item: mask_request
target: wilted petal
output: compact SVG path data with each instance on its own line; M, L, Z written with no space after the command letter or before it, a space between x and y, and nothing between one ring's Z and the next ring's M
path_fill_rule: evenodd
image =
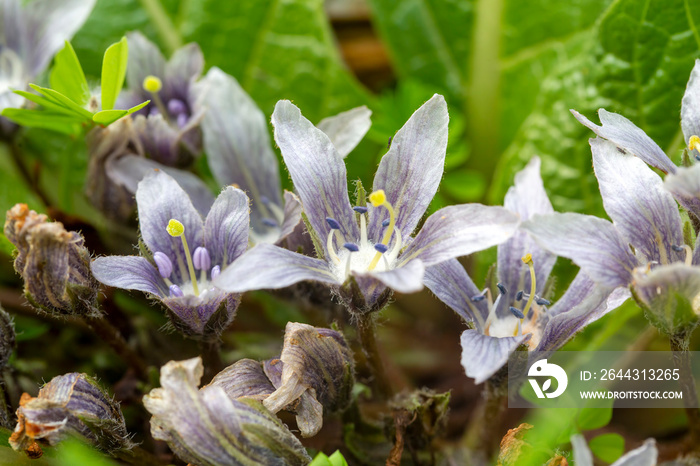
M415 258L420 258L426 268L449 259L467 255L501 243L511 237L518 227L519 221L519 216L502 207L492 206L485 206L478 204L466 204L446 207L437 211L429 217L414 240L399 258L399 265L404 264Z
M325 218L330 217L338 222L345 237L352 240L360 237L358 226L348 198L346 169L343 160L339 155L328 136L303 117L299 109L288 101L282 100L277 103L272 117L275 139L280 148L286 165L303 205L306 214L312 227L320 237L325 238L329 230Z
M211 256L212 265L219 265L223 270L248 248L249 214L248 199L244 192L229 185L220 193L206 218L204 230L205 235L204 242Z
M425 268L421 260L416 259L408 262L394 269L381 272L371 271L363 273L354 273L352 274L361 277L371 277L379 281L384 285L400 293L414 293L423 289L423 281Z
M700 267L686 265L682 263L658 266L647 272L639 271L634 275L633 290L637 299L646 309L648 318L659 328L670 334L674 333L695 323L700 313Z
M456 259L451 259L427 268L425 272L424 283L439 299L453 310L467 322L477 321L475 322L485 321L488 315L487 301L472 302L471 298L481 293L468 275L464 268Z
M692 71L682 100L681 111L681 125L684 136L684 140L687 145L691 135L700 136L700 60L696 59L695 64ZM700 156L700 152L694 149L691 153L691 158Z
M275 391L275 387L263 370L263 364L258 361L250 359L242 359L224 369L213 378L209 385L217 385L223 388L227 395L232 399L236 399L242 397L249 397L260 400L263 400Z
M143 179L138 185L136 196L141 237L152 253L160 251L172 258L180 257L184 258L185 254L181 239L172 237L167 233L166 228L171 219L177 220L184 225L186 238L191 251L202 245L204 239L202 218L194 207L189 197L173 178L163 172L154 172ZM175 267L174 273L177 281L185 281L187 272Z
M210 69L205 78L194 85L194 91L197 96L197 105L205 111L202 127L204 138L204 147L212 174L221 186L234 184L247 193L252 202L252 225L255 230L261 228L260 220L265 217L275 217L268 213L263 200L264 196L277 206L281 205L279 169L277 159L272 149L268 131L267 120L262 112L233 77L214 67Z
M384 189L388 200L396 211L396 226L404 236L410 236L436 193L443 175L448 135L448 127L449 117L445 100L441 95L435 94L432 98L417 110L393 138L390 149L382 158L373 183L373 191ZM375 208L369 205L369 214L368 237L373 238L381 238L382 230L382 221L389 216L384 207Z
M540 245L558 255L571 259L595 281L611 288L628 285L632 278L632 271L638 262L612 223L596 217L572 213L554 213L545 216L538 215L522 224L522 228L530 233Z
M315 435L321 427L323 410L334 412L344 409L349 403L354 380L354 364L351 352L343 336L339 332L329 329L318 328L305 324L291 322L286 325L284 344L280 359L283 364L281 382L276 391L262 402L273 414L291 404L307 392L316 403L309 399L302 403L302 418L304 422L299 425L303 436L307 437Z
M530 290L531 284L531 279L528 267L520 259L527 254L531 254L534 266L537 286L536 291L538 295L542 293L557 256L539 246L526 232L517 231L512 237L498 247L498 278L507 290L506 296L501 300L497 313L504 311L514 302L518 290ZM523 170L516 174L514 184L507 192L504 202L504 207L520 215L521 221L525 221L537 214L547 214L553 212L553 208L544 188L540 173L540 161L539 157L534 157Z
M353 150L362 139L369 129L371 125L370 117L372 113L366 106L360 106L352 109L324 119L316 126L329 137L341 157L344 158Z
M167 296L167 287L154 266L146 258L135 256L107 256L97 258L92 262L91 267L92 272L97 280L106 285L117 288L140 291L153 294L160 297Z
M204 66L204 58L201 50L198 44L194 43L190 43L182 47L175 51L168 62L165 67L164 93L171 98L177 98L185 100L189 100L189 87L202 73Z
M162 388L152 390L143 400L146 409L153 414L151 421L151 431L154 438L166 441L172 450L183 460L201 466L216 466L224 464L263 464L275 466L307 465L310 459L301 444L282 423L261 406L260 401L244 398L232 401L221 386L211 385L196 389L203 372L201 358L178 362L172 361L162 367L160 380Z
M630 152L648 164L661 170L666 173L674 173L677 168L664 152L647 134L628 119L618 114L608 112L604 109L599 109L599 115L602 126L596 125L578 112L571 110L572 114L585 126L602 138L608 140L617 146Z
M127 84L131 91L137 94L142 101L149 99L148 94L143 88L143 84L146 77L150 75L157 77L162 80L165 80L165 75L166 61L162 54L156 45L149 40L141 32L135 31L127 34L128 48L128 62L126 78Z
M541 339L536 351L553 351L558 349L583 328L621 305L631 296L627 287L621 287L614 290L596 284L581 270L565 293L546 313L548 319Z
M232 292L242 292L261 289L280 289L301 281L310 280L331 284L340 285L325 261L306 256L269 244L258 244L244 254L221 273L215 284L219 288Z
M10 445L16 450L32 450L35 455L38 447L37 440L53 445L73 435L77 435L96 447L107 452L129 449L133 446L129 439L124 419L119 406L108 393L102 389L96 381L85 374L70 373L55 377L41 389L37 397L33 398L27 394L23 395L17 412L18 424L9 440Z
M623 153L611 142L597 138L590 140L595 173L598 180L605 209L619 231L627 241L632 244L637 252L642 254L645 262L657 261L663 263L673 262L684 259L679 253L672 250L672 247L683 244L682 225L677 205L670 193L664 189L662 179L647 166L642 160L627 153Z
M21 47L18 49L8 43L10 47L17 51L24 58L31 76L36 76L47 67L51 59L82 26L88 17L97 0L65 0L61 1L49 0L35 0L24 7L24 12L26 23L13 26L19 30L20 35L16 40L21 42ZM10 38L10 33L5 33L5 39Z
M133 155L126 155L111 163L109 169L108 174L114 182L125 187L130 193L135 193L139 182L146 176L156 170L163 171L175 179L187 194L198 212L203 216L208 213L214 201L214 197L211 191L203 181L192 173L163 165L153 160Z
M227 294L215 288L204 291L198 296L189 294L179 297L166 297L161 300L168 307L168 315L173 326L184 335L190 338L209 341L218 339L223 331L229 326L235 317L236 311L240 301L240 294Z
M531 336L530 334L512 337L494 337L482 334L479 330L469 329L463 332L461 336L462 355L461 362L465 370L467 376L474 379L477 385L486 381L508 362L511 353L520 345L528 341Z

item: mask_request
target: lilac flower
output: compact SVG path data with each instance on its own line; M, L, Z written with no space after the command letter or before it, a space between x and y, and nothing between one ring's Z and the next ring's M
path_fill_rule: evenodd
M175 454L183 460L200 466L243 465L299 466L308 464L311 459L297 438L257 400L248 398L231 399L220 385L213 384L197 389L203 370L201 358L182 361L171 361L161 368L161 388L155 389L145 396L143 401L146 408L153 416L151 420L151 433L155 439L166 441Z
M109 286L146 292L158 299L167 307L173 324L187 336L206 339L215 338L232 320L239 302L239 295L225 292L213 285L214 279L246 250L248 242L248 200L243 192L233 187L226 187L215 201L204 221L185 192L173 178L157 170L139 183L136 195L141 235L149 254L148 258L133 256L113 256L97 258L92 263L92 270L97 280Z
M658 451L656 447L654 439L647 439L642 446L630 451L614 462L611 466L655 466L657 463ZM583 436L579 434L575 434L571 439L574 463L577 466L594 466L593 456Z
M559 348L579 330L618 306L630 296L626 289L620 289L611 294L611 289L597 286L581 271L562 298L553 305L543 296L556 256L539 247L524 231L518 231L507 241L498 246L498 282L495 300L490 289L479 291L462 266L454 259L426 269L425 284L435 295L473 326L462 333L462 363L468 376L482 384L506 364L511 354L518 346L523 345L534 351L553 351ZM551 214L553 210L540 177L540 160L534 157L526 168L516 175L514 184L505 196L504 207L519 214L523 222L538 214Z
M25 99L11 91L26 89L28 83L44 71L53 57L80 28L87 19L95 4L95 0L66 0L62 1L46 0L34 0L25 4L20 0L0 0L0 111L9 107L20 107Z
M134 116L134 130L142 145L145 153L150 158L167 166L186 166L202 153L201 133L198 127L204 113L195 107L196 95L192 87L201 74L205 63L198 44L189 44L176 51L167 63L156 46L138 32L128 34L129 56L126 79L129 89L120 96L120 104L127 108L147 100L152 102Z
M448 113L444 99L437 94L419 109L396 135L389 151L381 160L368 207L362 198L354 208L348 198L345 164L328 136L303 117L298 108L288 101L279 101L272 116L276 140L303 205L312 237L316 239L318 258L307 257L269 244L259 244L244 255L217 280L217 285L229 291L241 292L256 289L282 288L304 280L322 281L341 292L341 298L352 309L365 311L382 307L390 292L387 288L406 293L421 290L425 267L498 244L511 236L518 225L518 216L500 207L488 207L476 204L445 207L430 216L415 238L411 236L437 189L442 176L447 142Z
M578 112L571 110L574 116L585 126L592 130L600 137L608 140L624 151L638 157L649 165L656 168L669 175L681 175L690 170L684 167L677 167L657 144L640 128L623 116L600 109L599 114L602 126L596 125ZM681 111L681 126L688 151L690 161L700 161L700 60L696 60L695 65L691 73L682 102ZM667 187L682 206L696 217L700 218L700 199L696 196L690 196L675 184L671 184ZM696 179L697 175L682 175ZM698 173L698 169L690 169L694 173Z
M523 223L523 228L530 233L541 246L559 255L572 259L592 280L605 287L612 288L630 285L638 302L649 310L654 323L668 333L677 331L679 326L689 322L679 322L663 308L652 304L662 302L652 297L670 289L684 293L685 299L693 304L700 289L693 284L699 282L700 272L698 250L685 243L680 215L673 197L664 188L661 178L641 160L610 142L598 138L590 140L593 156L593 164L606 211L613 222L591 216L571 213L536 216Z
M233 77L216 68L211 68L204 79L195 85L196 92L199 96L198 103L205 113L202 125L207 160L213 176L221 186L235 185L244 190L251 200L251 240L252 244L265 243L281 244L301 221L301 208L298 198L290 192L282 192L277 159L272 149L268 131L268 122L264 114ZM340 155L344 158L357 144L370 127L369 117L371 113L366 107L359 107L321 121L318 126L332 141Z

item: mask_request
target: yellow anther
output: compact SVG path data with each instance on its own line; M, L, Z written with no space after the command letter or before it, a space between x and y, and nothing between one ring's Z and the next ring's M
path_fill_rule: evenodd
M166 229L169 234L174 237L179 237L184 234L184 225L177 220L171 219L167 225Z
M527 254L520 259L524 262L523 263L530 265L528 264L532 262L532 255L529 253Z
M150 75L144 78L143 85L144 90L150 93L158 93L162 88L162 83L161 79L152 75Z
M689 138L688 145L688 149L691 150L695 149L699 151L700 151L700 138L696 135L694 135Z
M382 189L372 192L369 197L370 201L374 207L378 207L382 205L386 202L386 195L385 193Z

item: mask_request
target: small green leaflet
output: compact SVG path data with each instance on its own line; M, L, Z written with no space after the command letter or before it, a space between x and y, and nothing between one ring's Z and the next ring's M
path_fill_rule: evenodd
M65 46L55 57L54 66L50 74L50 84L53 89L59 92L78 104L83 107L88 103L90 96L89 88L82 68L75 52L70 43L66 41Z
M120 41L112 45L106 50L103 61L101 80L101 98L103 110L113 110L117 97L121 90L125 79L128 55L128 46L126 37L122 37Z
M310 466L348 466L347 462L339 451L336 451L329 457L323 453L319 453L309 465Z
M596 436L589 441L589 446L592 452L599 458L608 463L614 463L624 452L625 439L617 433L608 433Z

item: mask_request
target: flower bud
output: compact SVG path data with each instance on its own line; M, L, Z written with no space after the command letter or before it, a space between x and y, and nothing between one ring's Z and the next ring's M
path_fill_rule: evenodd
M262 402L271 412L275 413L283 409L289 409L297 413L297 422L303 437L314 436L322 426L324 411L332 413L343 410L349 403L354 380L354 367L353 356L341 333L330 329L316 328L306 324L289 322L286 327L283 349L278 364L273 359L265 365L266 373L277 389ZM278 382L273 372L281 368L281 376Z
M273 384L263 370L263 366L260 362L249 359L242 359L223 370L213 378L209 385L216 385L221 387L231 399L237 399L243 397L250 397L261 401L275 391Z
M9 442L13 449L24 452L33 457L41 456L42 452L39 442L55 445L68 436L76 435L84 439L99 449L109 453L117 450L130 449L133 445L129 439L122 413L118 405L97 383L94 379L84 374L70 373L65 375L55 377L41 389L37 397L32 397L25 393L22 397L17 413L18 422Z
M297 438L274 416L267 411L259 401L247 397L232 399L219 383L213 383L197 390L203 371L201 358L183 361L171 361L161 368L161 388L153 389L143 400L147 410L152 413L151 432L154 438L166 441L175 454L183 460L199 466L216 466L225 464L306 465L311 459ZM254 367L246 362L237 368L248 367L243 372Z
M18 252L14 263L15 269L23 278L25 296L32 305L50 314L71 315L94 315L99 312L96 308L98 285L90 270L90 254L84 245L84 239L79 233L66 231L60 222L47 222L47 216L29 210L26 204L17 204L8 212L4 229L6 237L17 247Z

